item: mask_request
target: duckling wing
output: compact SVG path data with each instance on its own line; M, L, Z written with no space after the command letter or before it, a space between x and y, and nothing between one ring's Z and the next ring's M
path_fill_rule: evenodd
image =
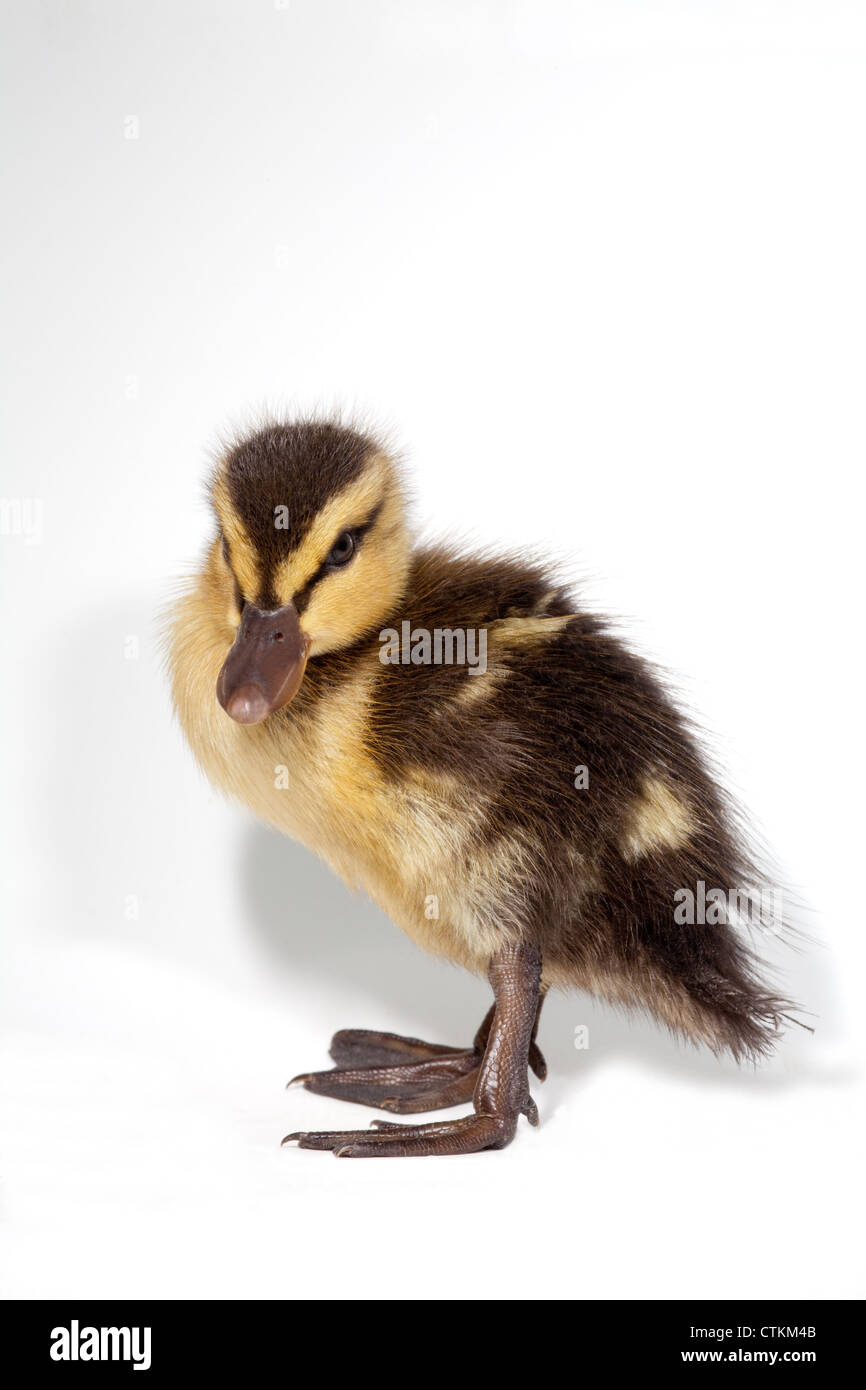
M727 796L715 778L687 719L651 665L620 642L603 618L584 612L537 569L495 569L492 575L463 561L449 570L443 565L407 601L412 631L475 627L474 665L418 662L383 669L376 696L372 744L386 777L399 781L435 779L437 799L446 804L452 795L456 839L461 841L467 900L486 942L499 930L518 932L543 950L546 982L585 987L621 1004L648 1008L674 1030L741 1056L768 1049L787 1005L765 986L743 935L742 898L762 874ZM702 892L740 904L728 919L683 924L675 919L683 894Z

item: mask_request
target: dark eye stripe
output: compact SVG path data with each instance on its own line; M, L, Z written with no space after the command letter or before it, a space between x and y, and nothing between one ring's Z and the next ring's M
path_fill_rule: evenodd
M313 589L328 574L339 572L342 566L335 565L326 558L294 598L295 607L300 615L308 605ZM335 539L335 543L347 531L351 534L355 543L354 557L364 537L374 525L382 509L383 501L380 501L363 523L353 527L344 528Z

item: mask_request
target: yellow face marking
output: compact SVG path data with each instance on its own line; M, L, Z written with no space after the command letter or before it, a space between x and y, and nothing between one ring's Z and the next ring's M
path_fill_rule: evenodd
M362 541L357 554L349 565L328 575L313 588L308 606L302 616L302 627L311 639L311 656L348 645L362 632L381 625L398 604L405 585L409 562L409 544L399 496L392 493L385 502L373 528Z
M305 535L299 548L283 561L275 573L274 586L281 603L289 602L321 565L342 531L364 521L380 502L393 476L389 462L383 455L373 453L361 475L329 500L318 513Z
M256 551L246 530L231 504L224 477L218 474L213 486L213 503L230 552L232 568L245 596L252 599L259 592L260 574Z
M667 785L658 778L646 778L640 794L633 804L622 847L626 859L633 861L645 854L661 849L677 849L687 841L691 828L691 822L686 808Z

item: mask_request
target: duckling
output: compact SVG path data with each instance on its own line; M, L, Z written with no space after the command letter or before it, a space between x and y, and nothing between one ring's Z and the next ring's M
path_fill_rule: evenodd
M399 463L376 438L329 419L267 424L223 450L210 483L216 528L200 570L172 610L168 647L175 709L194 754L215 785L324 859L352 888L363 888L418 945L489 979L494 1001L470 1046L448 1046L376 1031L342 1030L330 1042L335 1068L294 1078L306 1090L408 1116L468 1104L469 1114L428 1124L375 1120L370 1130L296 1132L282 1141L347 1157L447 1155L501 1148L513 1139L520 1115L538 1124L527 1073L544 1080L546 1065L536 1040L542 1003L549 988L582 988L618 1006L643 1009L687 1040L751 1059L770 1051L790 1004L770 991L741 932L742 896L757 874L748 846L686 720L652 669L537 562L412 545Z

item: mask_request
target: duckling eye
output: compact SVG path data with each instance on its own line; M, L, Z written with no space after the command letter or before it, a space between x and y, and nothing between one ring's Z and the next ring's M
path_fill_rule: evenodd
M352 558L356 549L356 540L352 531L345 531L337 540L328 555L326 562L327 566L338 567L346 565Z

